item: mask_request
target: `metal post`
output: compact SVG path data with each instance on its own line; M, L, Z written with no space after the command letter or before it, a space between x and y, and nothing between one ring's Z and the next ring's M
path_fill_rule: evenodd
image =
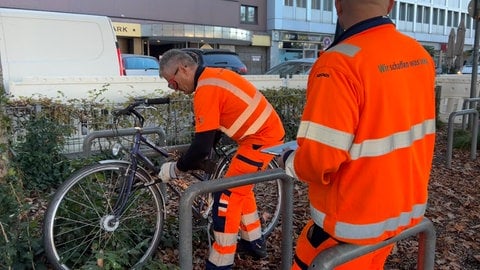
M472 121L474 124L472 128L471 149L471 158L473 161L476 157L476 153L478 132L478 126L479 112L475 109L468 109L466 110L456 111L451 113L449 116L447 132L447 142L446 163L448 168L451 168L451 164L453 147L453 135L454 127L453 129L454 122L454 118L459 115L464 115L473 114Z
M477 96L476 86L478 74L478 51L479 47L480 31L480 20L478 20L479 15L480 16L478 9L480 6L480 1L478 0L472 0L476 2L474 2L474 16L473 16L475 24L476 24L474 40L473 54L472 73L470 96L470 98L478 97Z
M424 270L434 270L435 249L436 233L432 222L424 217L422 222L404 231L396 236L376 244L366 245L340 244L327 249L316 256L308 268L311 270L317 270L315 269L328 270L333 269L338 266L366 254L382 248L412 236L419 235L419 248L417 269Z
M435 253L436 237L436 233L434 229L433 223L428 219L424 219L420 225L426 228L420 232L418 238L419 245L418 252L417 263L419 268L426 270L427 269L434 269Z

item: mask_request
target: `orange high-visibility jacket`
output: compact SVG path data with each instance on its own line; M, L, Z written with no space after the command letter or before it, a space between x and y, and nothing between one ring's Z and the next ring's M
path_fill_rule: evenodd
M246 79L230 70L206 67L203 71L198 79L193 101L195 120L195 132L200 132L212 130L220 130L235 141L240 145L244 145L248 144L265 146L279 143L284 136L284 129L280 118L272 106L262 94Z
M362 31L345 39L323 53L314 65L308 78L307 99L297 137L299 148L286 160L286 169L288 173L309 184L309 195L312 219L333 237L341 241L359 244L369 244L394 236L404 229L418 223L423 217L427 203L427 188L433 153L435 130L435 105L434 92L435 70L432 58L420 44L397 31L392 23L385 23Z

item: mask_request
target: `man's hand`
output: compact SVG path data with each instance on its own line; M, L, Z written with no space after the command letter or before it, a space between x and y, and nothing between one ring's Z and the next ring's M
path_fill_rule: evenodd
M158 177L165 183L169 182L172 179L176 179L177 177L176 166L176 162L167 162L163 164L162 163L161 167Z

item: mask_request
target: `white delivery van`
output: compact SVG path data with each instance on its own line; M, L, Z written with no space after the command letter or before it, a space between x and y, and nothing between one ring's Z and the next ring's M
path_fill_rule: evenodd
M12 85L47 78L54 78L91 77L120 76L122 71L120 53L110 19L104 16L97 16L66 13L0 8L0 45L1 73L5 93L9 94Z

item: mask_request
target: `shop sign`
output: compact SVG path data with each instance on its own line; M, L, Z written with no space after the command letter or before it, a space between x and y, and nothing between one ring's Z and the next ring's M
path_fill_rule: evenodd
M139 24L132 23L128 23L112 22L113 30L114 30L116 35L118 36L127 37L141 37L141 25Z
M319 35L314 35L299 33L292 33L286 32L288 33L283 33L283 40L297 41L301 41L320 42L321 40L321 36Z

